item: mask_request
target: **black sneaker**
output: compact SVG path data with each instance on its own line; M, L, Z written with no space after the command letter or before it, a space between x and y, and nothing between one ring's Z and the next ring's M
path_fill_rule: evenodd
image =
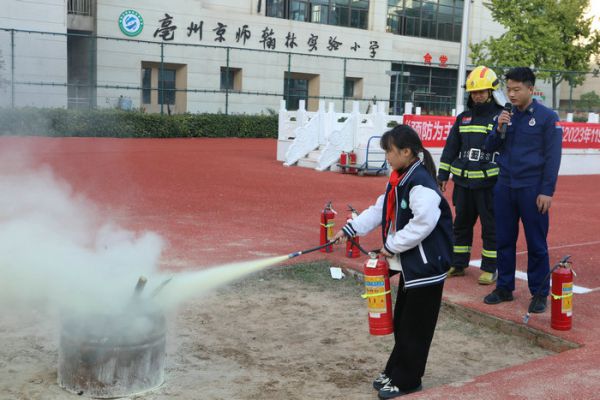
M379 390L378 397L383 400L386 399L390 399L398 397L412 393L417 392L422 390L422 385L420 385L415 388L408 390L401 390L396 386L392 385L391 382Z
M512 301L513 297L512 292L501 288L496 288L489 294L484 298L484 303L492 305L500 303L506 301Z
M542 313L546 310L547 306L547 297L545 296L533 296L530 303L528 310L529 312L534 313Z
M380 373L378 377L373 382L373 388L378 391L380 390L389 383L390 383L391 379L384 373Z

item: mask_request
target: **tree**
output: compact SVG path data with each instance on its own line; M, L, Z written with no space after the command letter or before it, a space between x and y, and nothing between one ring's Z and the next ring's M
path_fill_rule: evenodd
M587 18L583 16L589 5L589 0L491 0L486 5L491 11L493 19L503 25L508 30L498 38L489 38L477 44L471 44L471 58L474 64L481 65L499 66L506 68L517 66L533 66L538 78L551 81L552 85L553 102L552 106L556 109L557 99L556 92L559 84L564 81L574 86L582 83L585 78L585 73L589 71L591 57L600 60L600 31L591 32L591 24L593 17Z
M600 97L595 91L592 91L581 94L579 104L584 110L589 111L594 109L599 106L600 106Z

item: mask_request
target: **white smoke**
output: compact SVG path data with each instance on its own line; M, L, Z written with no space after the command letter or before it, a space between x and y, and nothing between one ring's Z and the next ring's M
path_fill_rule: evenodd
M62 312L63 316L92 317L103 315L134 315L143 309L169 311L191 297L197 296L249 274L286 260L288 256L282 256L216 266L205 270L173 274L158 269L164 242L158 234L151 232L133 232L118 226L92 202L74 191L68 183L56 176L49 167L34 167L25 159L23 149L2 149L0 153L0 312L14 312L20 307L33 307ZM140 276L146 277L148 282L143 292L134 296L134 288Z
M48 167L32 167L20 151L15 152L5 148L0 153L0 305L4 306L2 312L24 306L46 306L56 310L70 310L82 312L110 312L125 308L131 299L138 276L154 274L158 269L158 264L163 246L163 241L159 235L151 232L134 232L121 228L100 212L92 202L75 192L69 184L55 175Z

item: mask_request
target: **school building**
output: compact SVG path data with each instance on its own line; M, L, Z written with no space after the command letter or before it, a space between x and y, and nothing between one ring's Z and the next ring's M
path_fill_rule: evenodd
M52 106L78 108L103 107L142 108L148 112L191 113L203 112L256 113L278 110L280 100L285 97L288 109L296 109L300 100L305 100L309 111L317 110L319 98L335 103L336 110L350 109L350 100L361 100L361 112L376 100L389 100L391 113L402 113L405 102L411 102L427 114L449 114L455 105L458 74L458 68L464 4L463 0L159 0L40 0L27 2L9 0L0 17L0 106ZM468 21L468 43L475 43L503 32L503 28L493 21L484 0L470 2ZM551 104L551 89L542 83L536 88L547 104Z

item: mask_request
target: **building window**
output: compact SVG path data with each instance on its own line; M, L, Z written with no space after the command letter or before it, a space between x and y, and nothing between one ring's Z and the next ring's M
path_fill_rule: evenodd
M142 70L142 104L151 104L151 96L152 68L148 67L144 67Z
M412 102L414 106L421 107L423 114L444 115L450 115L452 109L455 105L455 101L457 80L457 71L452 69L421 66L402 64L392 64L392 71L393 71L390 88L390 95L395 113L401 113L405 102Z
M350 78L346 78L344 84L344 97L346 97L350 98L354 97L354 80Z
M242 91L241 79L242 71L240 68L224 67L220 67L220 90L227 90Z
M159 78L158 85L159 89L158 94L158 104L165 104L174 105L176 96L176 69L162 69L162 72L159 68Z
M165 63L161 63L146 61L141 61L141 93L140 103L147 112L156 112L181 113L187 111L187 64Z
M349 98L362 98L362 86L363 82L362 78L346 77L344 83L344 97Z
M462 20L462 16L464 4L464 0L399 0L388 2L387 31L397 34L409 36L414 36L449 41L459 42L461 38Z
M296 79L292 77L292 78L287 79L284 92L284 97L286 101L286 106L288 110L298 110L300 100L307 102L308 98L309 80L307 79Z
M266 16L308 22L351 27L363 29L368 29L369 0L266 0Z

